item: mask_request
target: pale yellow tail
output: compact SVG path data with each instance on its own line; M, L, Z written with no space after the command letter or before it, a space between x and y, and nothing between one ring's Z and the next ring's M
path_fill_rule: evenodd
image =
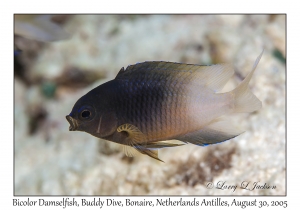
M234 112L240 113L241 112L252 112L261 108L262 104L260 100L252 93L248 86L249 82L250 81L255 70L262 56L263 52L264 51L259 55L254 64L252 70L237 88L236 88L231 92L234 94L235 100L234 104L235 108L234 107Z

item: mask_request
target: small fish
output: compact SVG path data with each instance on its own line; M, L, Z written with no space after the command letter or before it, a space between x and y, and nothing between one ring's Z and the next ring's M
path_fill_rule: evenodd
M29 15L25 14L27 15L14 15L14 34L22 36L26 38L44 42L48 42L61 40L69 38L69 36L60 26L56 24L51 21L52 15Z
M232 66L225 64L206 66L158 61L138 63L121 69L115 79L101 85L90 91L76 102L70 114L65 117L70 124L69 131L83 131L99 138L122 144L126 155L133 156L136 151L161 161L158 157L158 148L179 146L185 144L176 144L170 141L174 139L186 143L190 143L202 146L218 143L231 139L242 133L233 127L227 117L234 113L252 112L261 108L261 101L250 91L248 84L256 68L263 53L262 52L255 62L251 72L234 90L224 93L218 93L234 73Z

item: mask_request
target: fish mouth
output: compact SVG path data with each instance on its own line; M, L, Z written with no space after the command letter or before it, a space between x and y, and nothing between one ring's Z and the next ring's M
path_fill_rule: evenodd
M67 114L66 118L70 125L69 130L69 131L73 131L77 130L78 126L77 120L68 115Z

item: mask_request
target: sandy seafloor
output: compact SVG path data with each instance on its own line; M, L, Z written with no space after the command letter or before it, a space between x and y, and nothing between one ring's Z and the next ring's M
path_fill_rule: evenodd
M24 67L23 73L27 79L27 83L20 76L15 76L14 117L14 191L15 195L286 195L286 124L285 117L286 79L285 60L279 58L278 54L285 58L285 15L279 15L108 15L73 15L61 26L73 36L68 40L44 44L21 40L19 45L24 48L18 58ZM264 54L250 83L250 88L263 104L263 108L255 113L238 115L237 122L246 132L231 140L220 144L202 147L191 144L175 148L161 149L158 156L166 163L160 162L143 155L132 158L125 157L120 146L94 137L84 132L69 132L69 125L65 118L70 112L77 99L93 88L113 78L122 67L144 61L168 61L201 64L208 64L229 62L234 65L236 73L223 91L234 89L250 71L254 61L264 47ZM83 76L72 77L72 71L79 70L84 75L98 75L97 79L79 84ZM261 185L270 185L270 189L245 190L240 188L242 182L249 182L248 188L253 188L254 181ZM46 96L48 82L55 88L54 95ZM216 188L218 184L224 183L223 190ZM236 191L225 187L237 185Z

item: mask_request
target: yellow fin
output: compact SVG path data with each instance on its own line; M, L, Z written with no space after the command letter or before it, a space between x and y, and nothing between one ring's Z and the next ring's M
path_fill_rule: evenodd
M140 151L134 146L138 145L142 145L146 143L147 142L147 138L146 137L138 128L133 125L129 124L124 124L120 126L117 129L118 132L126 132L128 136L123 143L123 150L126 156L130 157L134 157L137 153L137 151Z
M124 152L126 156L131 157L133 157L137 155L137 151L134 147L125 145L122 145L123 151Z
M158 158L158 152L159 151L155 150L146 149L142 147L143 148L139 148L138 151L139 151L144 154L145 154L153 158L162 162L165 162L163 161L162 160Z
M143 154L145 154L155 159L164 162L158 158L158 152L157 150L149 149L147 147L147 138L138 128L133 125L129 124L124 124L120 126L117 129L118 132L127 132L128 136L123 143L124 143L123 150L127 156L132 157L136 154L136 150Z
M136 127L134 125L128 124L124 124L120 126L117 129L118 132L126 132L128 135L128 137L126 138L124 143L129 146L131 146L139 144L146 144L147 140L146 136Z
M153 149L158 149L168 147L172 147L186 145L184 144L180 144L172 143L168 141L158 141L160 142L156 142L146 143L148 144L144 145L144 148Z

